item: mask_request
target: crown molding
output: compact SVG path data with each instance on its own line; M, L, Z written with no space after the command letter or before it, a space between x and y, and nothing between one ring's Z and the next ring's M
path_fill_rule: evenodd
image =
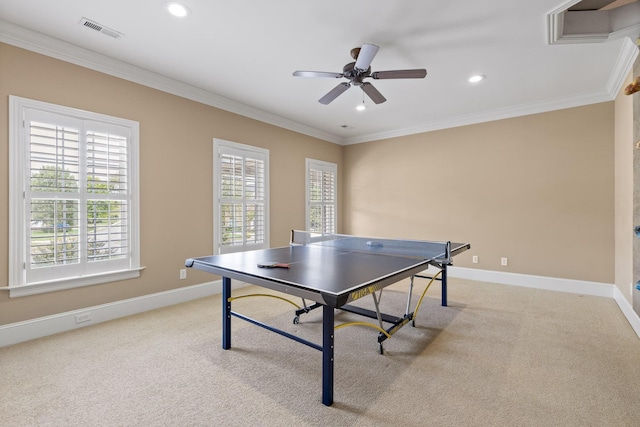
M613 100L621 88L628 73L638 55L638 47L628 38L623 40L621 49L605 90L597 93L579 94L574 96L531 103L423 123L417 126L347 138L343 138L250 106L162 75L91 51L0 20L0 42L8 44L110 75L217 108L315 138L341 145L348 145L421 133L551 111ZM578 2L573 1L557 10L563 10ZM548 19L552 21L552 14L548 14Z
M546 100L472 114L454 117L449 119L428 122L416 127L402 129L359 136L343 140L342 145L348 145L398 137L480 123L534 114L610 101L614 100L624 84L627 75L632 69L634 63L640 52L638 47L630 38L626 37L620 41L621 47L616 62L613 67L605 89L596 93L586 93L568 97Z
M615 99L615 98L622 88L628 73L633 69L633 66L640 52L640 49L630 38L626 37L622 41L622 45L619 54L608 81L606 87L611 99Z
M330 142L337 143L342 142L338 136L313 128L257 108L253 107L151 71L120 61L45 35L24 28L10 23L6 21L0 20L0 42L21 48L132 82L227 111L276 126Z
M575 96L542 101L492 110L480 113L459 116L444 120L439 120L431 122L415 127L354 137L344 141L343 145L348 145L398 137L469 125L482 123L541 113L609 101L613 99L607 90L596 93L592 93L580 94Z

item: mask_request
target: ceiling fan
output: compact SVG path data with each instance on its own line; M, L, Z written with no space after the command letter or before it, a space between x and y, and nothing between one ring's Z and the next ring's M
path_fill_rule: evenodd
M351 50L351 55L355 62L348 63L343 68L342 73L309 71L295 71L292 76L307 77L346 78L350 82L342 82L318 100L322 104L327 105L348 89L351 85L360 87L369 97L375 104L385 103L386 99L371 83L362 81L366 78L386 79L424 78L427 73L426 69L415 69L383 71L371 72L371 63L380 48L372 44L363 44L361 48L355 48Z

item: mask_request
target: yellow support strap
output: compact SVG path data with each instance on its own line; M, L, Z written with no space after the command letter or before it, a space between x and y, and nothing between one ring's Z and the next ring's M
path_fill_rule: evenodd
M441 269L438 273L433 276L423 292L419 300L413 313L413 315L412 319L415 319L417 315L418 310L421 304L426 293L430 286L435 280L442 272L442 270Z
M259 296L264 297L268 297L278 299L287 302L292 305L296 307L297 309L301 309L301 306L300 306L293 302L283 297L277 296L278 295L264 294L248 294L246 295L242 295L228 298L229 303L230 302L239 299L250 297L255 297Z
M391 336L387 331L376 325L371 323L365 322L348 322L335 326L334 329L337 329L335 330L348 326L355 326L357 325L370 327L375 329L379 331L384 334L387 338L391 338Z

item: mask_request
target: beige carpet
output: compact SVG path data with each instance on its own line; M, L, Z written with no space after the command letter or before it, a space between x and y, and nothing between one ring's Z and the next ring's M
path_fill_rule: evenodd
M640 426L640 341L611 299L451 279L448 307L440 307L436 285L431 288L420 310L416 327L406 326L385 344L385 355L379 355L376 330L356 326L336 330L335 403L331 408L321 404L321 353L233 317L232 350L222 351L220 332L220 296L212 297L0 349L0 424L8 426L457 426ZM304 315L298 325L293 324L292 306L276 299L248 298L235 301L233 309L320 343L321 311ZM406 282L385 290L382 299L384 310L394 314L404 311ZM357 320L351 314L339 313L337 321ZM240 293L263 291L257 288L243 288Z

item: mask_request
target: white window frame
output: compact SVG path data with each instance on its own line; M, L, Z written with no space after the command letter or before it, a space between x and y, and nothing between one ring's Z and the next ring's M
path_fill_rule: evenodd
M262 148L220 139L214 138L213 143L213 163L214 209L213 228L214 232L213 239L214 246L213 253L218 254L269 248L270 243L269 196L269 150ZM246 234L243 233L243 239L242 244L229 245L225 246L222 245L222 202L221 197L222 193L221 189L222 181L221 170L222 172L221 161L222 155L230 155L242 157L243 161L247 158L262 160L264 164L264 197L263 201L264 205L264 239L262 243L246 242Z
M9 96L9 156L10 160L9 177L9 287L10 297L24 296L135 278L140 276L139 197L139 122L14 96ZM54 115L62 121L72 121L76 123L92 123L91 131L116 128L120 131L127 132L127 191L125 197L128 223L127 238L127 257L113 262L109 261L87 262L86 253L86 244L81 244L83 255L80 260L81 268L66 266L47 267L50 275L26 274L30 264L30 246L29 239L31 226L28 196L30 185L30 143L27 125L27 116ZM80 158L84 153L84 149L80 148ZM80 210L80 223L84 219ZM86 194L78 197L90 198Z
M311 200L311 170L317 170L334 174L334 187L333 191L334 195L334 201L330 203L323 200L319 204L324 205L329 204L333 205L334 212L333 223L333 229L332 233L337 233L338 227L338 181L337 164L324 161L306 158L305 165L306 186L305 191L306 209L305 213L306 223L306 230L311 232L311 207L313 203Z

